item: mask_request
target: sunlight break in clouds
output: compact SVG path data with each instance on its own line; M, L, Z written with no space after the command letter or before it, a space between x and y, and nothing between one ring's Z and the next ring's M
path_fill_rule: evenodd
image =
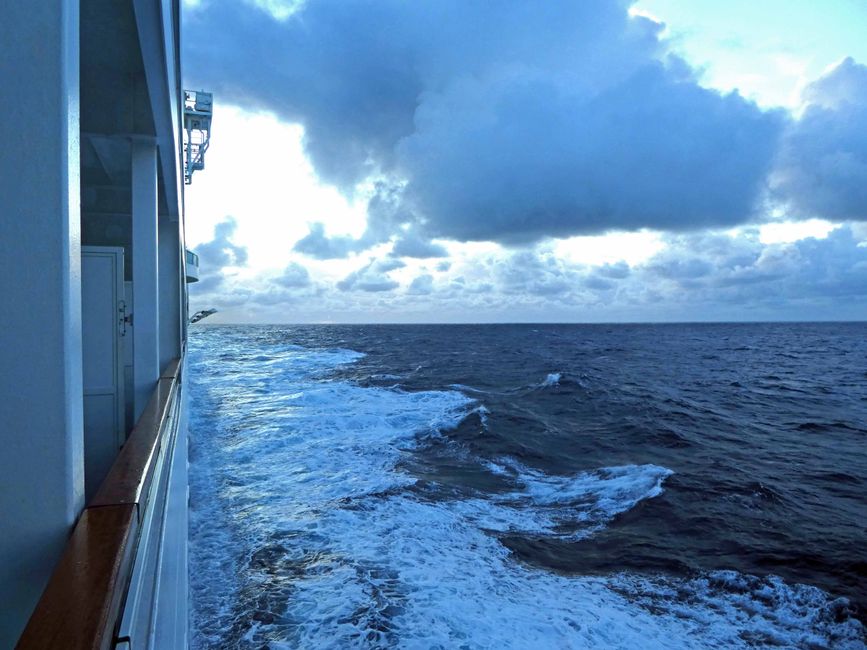
M190 241L244 247L247 263L204 270L193 298L226 307L223 319L317 320L544 319L650 319L698 316L811 318L852 312L852 305L834 305L835 295L850 294L865 259L858 221L867 217L866 68L851 57L808 79L804 77L829 50L805 47L801 57L781 48L756 57L755 69L742 71L728 52L753 48L771 33L772 23L745 26L742 33L708 31L718 49L695 50L702 14L678 12L667 2L505 3L496 7L446 0L432 2L311 0L305 3L197 2L187 13L187 75L194 86L215 90L218 108L208 170L188 193ZM799 95L796 110L775 108L772 95L732 92L719 70L692 68L692 53L712 58L731 75L755 74L759 85L788 84ZM762 291L796 292L798 285L808 297L790 305L762 300ZM834 7L822 24L829 37L842 23ZM813 269L796 284L779 283L799 266ZM228 216L235 219L231 235L211 235ZM759 291L732 290L746 277ZM728 240L733 257L719 258L719 246ZM206 274L218 274L223 281L207 285ZM812 237L816 245L795 245Z
M215 124L214 146L208 151L207 172L197 175L195 184L187 194L187 208L192 216L187 223L187 238L192 247L208 240L216 223L231 215L239 225L234 239L247 247L250 256L249 267L257 271L284 266L294 243L307 232L306 222L322 222L332 235L358 235L365 227L364 201L353 203L333 187L320 182L303 151L303 127L286 123L265 112L249 112L238 107L221 103L216 107L218 120Z

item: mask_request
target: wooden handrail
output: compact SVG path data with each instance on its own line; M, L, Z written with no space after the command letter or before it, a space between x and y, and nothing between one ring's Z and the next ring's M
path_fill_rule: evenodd
M160 433L176 390L180 360L173 360L166 368L131 434L112 465L107 476L88 505L89 508L121 504L140 504L147 493L153 473L154 464L160 445ZM139 508L138 516L141 517L143 508Z
M166 366L147 405L96 494L87 506L76 524L45 590L16 646L18 650L62 649L67 650L107 650L112 647L115 631L129 584L141 529L141 523L166 424L180 381L181 359L175 359Z

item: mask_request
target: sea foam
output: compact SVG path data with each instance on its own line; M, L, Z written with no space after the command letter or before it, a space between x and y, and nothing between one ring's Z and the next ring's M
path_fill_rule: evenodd
M862 629L852 618L835 624L835 601L817 589L723 571L693 579L623 574L600 577L558 575L516 562L499 536L514 533L570 540L591 535L642 500L660 497L671 470L655 465L622 465L555 477L506 457L477 463L511 486L502 492L457 495L415 489L418 480L400 469L406 454L454 427L473 410L485 416L482 407L459 391L407 392L326 379L325 373L362 356L351 351L284 347L252 359L239 350L224 354L218 373L203 350L194 351L191 492L191 577L194 647L349 648L669 648L824 647L861 648Z

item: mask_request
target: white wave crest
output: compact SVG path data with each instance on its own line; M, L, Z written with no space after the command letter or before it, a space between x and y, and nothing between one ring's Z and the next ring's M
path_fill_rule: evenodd
M510 648L785 648L820 647L861 648L863 630L855 620L835 621L836 604L818 589L797 586L791 587L774 578L766 582L731 572L732 579L749 585L719 593L715 574L695 580L659 577L652 579L627 575L599 578L562 576L514 563L505 547L450 502L423 503L404 494L371 502L363 509L344 509L327 513L322 524L328 532L328 559L297 579L286 617L299 623L283 630L293 647ZM777 590L773 600L768 600L768 585Z
M651 611L676 618L694 630L710 630L719 647L787 648L837 648L843 650L862 650L865 646L865 629L851 614L847 599L830 597L820 589L807 585L785 583L780 577L772 575L764 577L747 575L734 571L713 571L691 580L675 580L663 577L652 577L623 574L609 578L610 586L631 600Z
M643 500L661 496L670 470L654 465L629 465L596 469L567 476L552 476L507 458L483 464L512 487L498 494L433 499L413 488L416 479L399 469L405 450L415 448L425 436L454 427L474 408L484 419L485 409L457 391L408 392L321 380L323 371L359 358L359 353L285 348L252 359L235 350L225 356L217 373L204 356L194 357L191 480L191 580L194 647L351 648L743 648L767 645L858 648L859 623L811 618L811 612L835 607L822 592L776 582L736 584L750 578L730 573L731 588L716 574L695 581L630 576L574 577L558 575L517 563L499 537L514 532L566 541L588 536Z
M640 501L659 496L663 491L662 484L673 472L666 468L650 464L600 468L570 476L555 476L525 467L513 461L506 465L487 463L487 467L497 474L512 476L519 488L506 494L487 496L483 499L473 499L462 502L461 509L483 527L494 530L556 536L566 539L580 539L592 533L615 516L632 508Z

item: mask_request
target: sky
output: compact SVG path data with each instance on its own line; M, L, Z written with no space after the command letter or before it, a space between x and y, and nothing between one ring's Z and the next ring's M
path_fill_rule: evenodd
M544 2L440 0L186 0L184 6L184 86L214 92L214 121L205 170L196 173L186 195L186 237L200 258L200 282L190 286L191 309L217 308L209 322L594 322L820 320L867 320L867 38L867 0L597 0Z

